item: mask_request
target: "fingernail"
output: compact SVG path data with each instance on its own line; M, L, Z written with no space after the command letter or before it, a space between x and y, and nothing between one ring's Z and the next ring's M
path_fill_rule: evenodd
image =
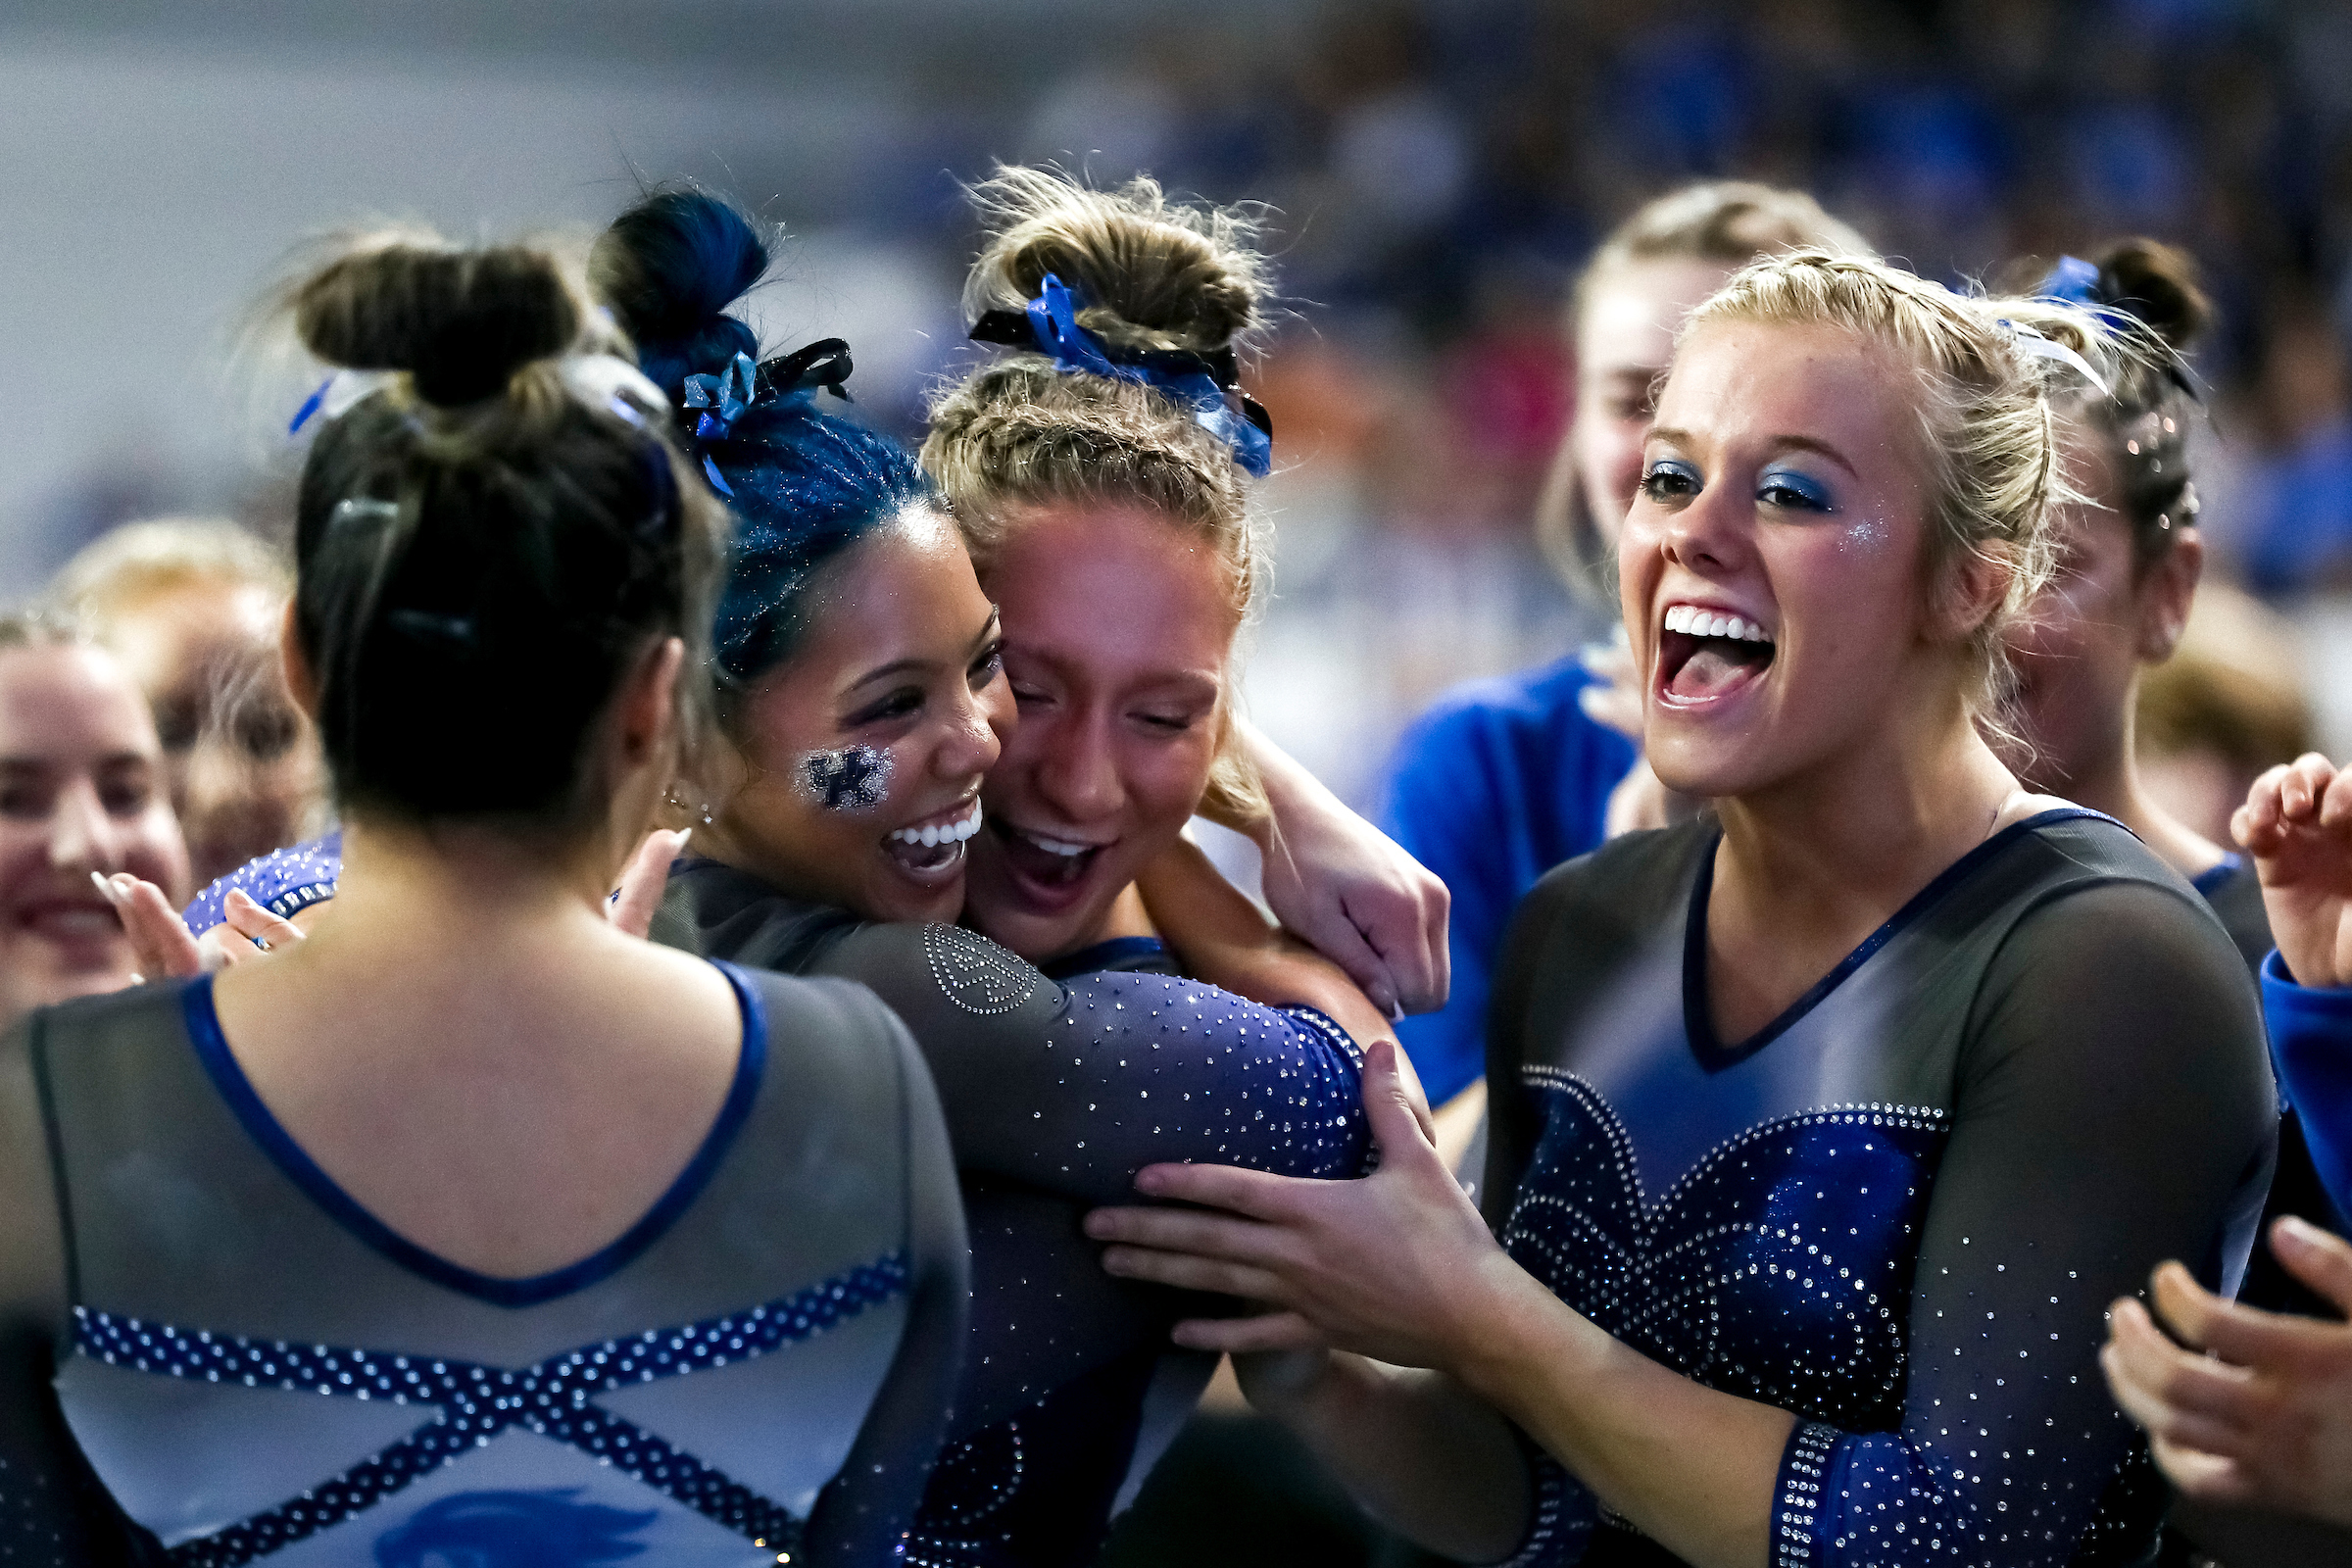
M113 906L120 906L122 901L120 893L104 874L92 869L90 876L102 896Z
M1153 1194L1161 1191L1163 1180L1155 1168L1148 1167L1137 1175L1134 1185L1139 1192Z
M1089 1212L1082 1221L1083 1229L1088 1236L1099 1239L1109 1239L1113 1228L1106 1218L1096 1212Z
M2301 1218L2290 1214L2282 1216L2274 1224L2274 1239L2286 1239L2299 1246L2309 1247L2317 1245L2320 1235L2318 1228Z

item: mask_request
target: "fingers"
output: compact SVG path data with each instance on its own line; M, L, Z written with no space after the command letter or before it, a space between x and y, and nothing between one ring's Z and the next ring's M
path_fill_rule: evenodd
M1103 1268L1114 1276L1182 1289L1288 1304L1288 1291L1278 1275L1258 1267L1190 1254L1129 1246L1113 1246L1105 1249L1102 1259Z
M1226 1319L1187 1319L1176 1324L1170 1336L1176 1344L1187 1348L1238 1354L1311 1351L1325 1348L1328 1342L1305 1318L1294 1312L1282 1311Z
M2101 1365L2116 1399L2130 1417L2156 1438L2206 1452L2234 1453L2244 1443L2243 1430L2255 1396L2249 1372L2180 1348L2165 1338L2138 1302L2126 1298L2112 1306L2111 1341L2100 1352Z
M156 978L184 978L205 972L206 965L197 943L161 890L152 884L123 872L111 879L93 870L91 880L121 919L141 976Z
M2155 1310L2181 1341L2238 1368L2260 1369L2289 1377L2337 1348L2346 1332L2341 1325L2324 1324L2315 1319L2271 1313L2223 1300L2199 1287L2185 1269L2176 1262L2162 1265L2153 1276Z
M1424 1151L1435 1160L1435 1123L1416 1086L1408 1089L1398 1047L1392 1041L1377 1041L1367 1050L1362 1084L1362 1097L1375 1146L1380 1150L1384 1166L1413 1151Z
M241 890L232 889L224 901L224 924L238 935L259 946L262 951L275 952L304 940L305 934L289 921L267 910Z
M1091 1239L1157 1251L1188 1254L1256 1266L1280 1264L1286 1254L1284 1233L1271 1226L1226 1214L1188 1208L1168 1207L1114 1206L1095 1209L1084 1218L1084 1230Z
M2280 810L2280 791L2287 773L2287 766L2279 763L2259 775L2249 790L2246 801L2231 814L2231 834L2241 847L2261 857L2277 849L2281 833Z
M2160 1468L2183 1494L2202 1502L2230 1505L2245 1505L2258 1499L2258 1488L2238 1461L2153 1438L2149 1447Z
M2274 1225L2270 1236L2274 1252L2288 1272L2352 1318L2352 1245L2297 1217L2284 1216ZM2352 779L2352 771L2341 776Z
M1414 862L1409 862L1403 888L1393 892L1384 888L1343 899L1343 911L1384 961L1390 987L1391 1018L1442 1006L1446 995L1445 907L1447 898L1443 884ZM1436 943L1433 947L1429 906L1433 891L1440 907L1435 920ZM1377 1006L1382 999L1367 991Z
M608 918L616 929L645 938L665 891L670 866L683 851L690 835L686 830L657 830L648 836L623 872L617 897L607 906Z
M1282 1221L1297 1213L1301 1193L1335 1185L1308 1178L1295 1178L1222 1165L1165 1163L1147 1166L1138 1172L1134 1186L1146 1196L1229 1210L1255 1220ZM1095 1210L1095 1214L1155 1214L1167 1211L1154 1209L1108 1208Z
M2287 765L2279 787L2279 802L2282 818L2287 822L2317 824L2321 801L2334 777L2334 767L2322 754L2308 753Z

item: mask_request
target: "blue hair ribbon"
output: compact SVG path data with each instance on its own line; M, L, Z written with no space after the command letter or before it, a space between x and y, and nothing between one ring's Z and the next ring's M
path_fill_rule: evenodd
M2100 270L2093 264L2072 256L2061 256L2052 270L2034 291L2036 297L2050 298L2104 314L2109 306L2099 286Z
M715 373L691 374L684 378L683 402L688 409L704 411L697 421L694 434L700 440L724 439L755 399L759 368L747 354L739 352Z
M288 426L289 436L298 434L323 406L335 379L331 375L319 383L318 387L301 406Z
M1271 468L1270 421L1255 402L1240 394L1230 353L1214 357L1176 351L1115 351L1076 321L1079 301L1054 273L1043 277L1039 297L1028 302L1023 313L991 311L971 330L976 340L1036 349L1064 372L1081 372L1151 386L1191 411L1196 421L1230 447L1238 464L1252 476L1264 476ZM1244 412L1236 414L1232 399L1239 398Z

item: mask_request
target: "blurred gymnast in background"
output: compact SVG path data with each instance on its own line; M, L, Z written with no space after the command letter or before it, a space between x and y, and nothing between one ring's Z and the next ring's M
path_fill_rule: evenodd
M357 394L320 427L302 471L288 672L321 734L347 834L333 919L269 961L38 1013L0 1047L0 1451L16 1539L55 1562L271 1560L284 1551L320 1564L801 1560L862 1568L895 1552L939 1446L962 1346L967 1262L944 1122L906 1029L864 991L715 966L622 935L604 919L605 893L641 840L707 702L704 651L724 550L723 514L662 433L667 403L605 344L598 314L549 255L522 246L465 252L411 233L359 238L289 291L294 328Z
M85 547L62 568L43 596L79 618L127 664L152 709L167 763L172 803L187 840L192 879L200 887L259 857L317 835L325 824L325 780L315 730L286 690L277 650L282 619L293 587L291 571L276 550L226 519L172 518L125 524Z
M1481 1217L1387 1085L1384 1053L1366 1070L1381 1168L1363 1183L1315 1186L1207 1166L1152 1168L1140 1191L1230 1211L1125 1207L1089 1218L1115 1272L1268 1301L1267 1316L1184 1325L1184 1344L1300 1353L1244 1359L1251 1398L1295 1426L1371 1507L1430 1547L1480 1562L2066 1565L2145 1555L2165 1503L2140 1446L2093 1374L2108 1303L2170 1254L2228 1286L2250 1247L2276 1125L2259 1021L2241 961L2194 890L2112 820L2021 788L1981 736L1998 687L2003 632L2047 576L2049 513L2067 497L2055 407L2140 354L2089 312L2048 300L1966 299L1879 262L1811 250L1752 264L1698 309L1681 335L1620 542L1621 594L1644 702L1644 753L1666 786L1715 802L1713 816L1623 838L1544 878L1517 916L1495 987L1492 1140Z
M168 800L167 763L145 702L122 662L69 616L43 612L0 617L0 1020L11 1025L34 1008L133 984L142 965L95 876L141 880L162 889L163 901L185 896L187 858Z
M1598 846L1608 829L1609 802L1635 760L1641 720L1639 699L1622 678L1622 655L1603 662L1598 676L1578 653L1542 667L1466 686L1442 698L1405 732L1391 762L1378 819L1399 845L1440 877L1451 892L1451 993L1444 1008L1400 1023L1400 1035L1434 1102L1444 1106L1484 1072L1487 1010L1504 931L1519 901L1549 868ZM1642 441L1679 324L1738 268L1762 254L1807 246L1870 255L1863 239L1802 193L1729 180L1690 186L1644 204L1604 241L1574 289L1565 321L1576 368L1575 413L1540 505L1537 535L1572 592L1616 615L1613 562L1619 526L1641 481ZM1657 826L1655 782L1643 773L1623 807L1628 825Z

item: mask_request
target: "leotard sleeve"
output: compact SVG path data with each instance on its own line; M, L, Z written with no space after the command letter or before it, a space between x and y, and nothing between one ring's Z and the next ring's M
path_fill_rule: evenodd
M161 1560L151 1539L124 1518L93 1475L67 1428L51 1386L69 1297L60 1209L29 1042L37 1017L0 1039L0 1560L42 1568L81 1568Z
M1340 1178L1360 1174L1371 1147L1360 1109L1360 1055L1348 1035L1317 1010L1261 1006L1199 982L1150 973L1097 972L1055 983L1007 951L968 931L945 925L860 924L830 945L812 968L868 985L904 1019L921 1048L946 1107L958 1165L966 1172L1004 1178L1090 1204L1132 1200L1133 1173L1149 1162L1198 1160L1301 1176Z
M2352 1213L2352 988L2311 988L2295 983L2278 953L2272 952L2262 969L2265 1013L2281 1086L2297 1112L2315 1168L2340 1212Z
M2138 1435L2110 1399L2096 1362L2110 1300L2141 1292L2155 1263L2180 1257L2212 1284L2231 1266L2225 1238L2248 1238L2267 1179L2277 1118L2255 1004L2241 961L2202 908L2153 883L2112 883L2063 896L2022 918L1985 973L1959 1066L1951 1138L1934 1182L1909 1300L1880 1306L1909 1313L1908 1361L1901 1430L1861 1434L1800 1420L1784 1454L1772 1525L1773 1568L1986 1562L2026 1568L2103 1558L2085 1540L2103 1498L2116 1489L2161 1485L2139 1460Z
M928 1070L908 1034L892 1019L891 1042L899 1062L903 1146L908 1151L906 1234L909 1258L909 1310L897 1354L837 1477L820 1494L804 1541L808 1561L826 1568L858 1568L895 1561L905 1534L910 1527L935 1456L946 1439L966 1342L970 1290L970 1254L958 1186L941 1106Z

